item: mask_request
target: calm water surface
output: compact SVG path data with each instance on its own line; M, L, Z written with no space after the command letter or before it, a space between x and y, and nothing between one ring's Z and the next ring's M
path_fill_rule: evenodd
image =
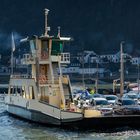
M42 126L34 123L30 123L26 121L21 120L8 115L5 110L5 105L2 103L0 103L0 140L140 140L140 130L135 130L128 128L118 128L115 130L111 132L105 131L107 132L103 132L85 131L86 132L66 130L58 128Z

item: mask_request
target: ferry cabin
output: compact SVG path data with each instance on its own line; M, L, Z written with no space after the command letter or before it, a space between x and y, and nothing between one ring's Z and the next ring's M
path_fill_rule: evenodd
M70 41L70 38L64 38L44 37L46 36L39 37L35 36L27 39L28 43L29 42L31 54L24 54L23 57L23 64L31 65L32 70L31 71L31 75L11 75L9 87L9 91L8 93L13 95L14 96L19 96L27 100L38 100L47 103L56 107L65 109L69 106L69 102L72 101L71 87L69 77L67 76L62 76L61 69L61 64L69 64L70 62L70 54L68 53L62 53L63 51L64 42L69 41ZM58 74L58 70L59 68L59 72Z

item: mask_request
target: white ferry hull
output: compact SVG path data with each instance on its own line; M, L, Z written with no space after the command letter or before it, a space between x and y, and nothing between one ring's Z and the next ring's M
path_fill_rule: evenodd
M21 118L26 119L30 121L36 122L39 123L48 124L57 125L61 125L61 121L60 120L55 118L55 117L50 116L46 114L44 114L38 111L26 109L26 108L14 105L7 105L7 109L8 113L12 114Z
M46 124L58 125L62 125L64 123L75 122L83 119L83 114L78 112L74 112L62 110L58 108L48 104L44 102L33 100L28 100L24 99L19 96L20 97L15 96L9 97L11 96L8 96L4 99L6 99L7 112L9 113L25 119L36 122Z
M18 106L10 104L7 104L7 110L9 113L24 119L35 122L47 125L51 125L60 126L68 128L88 129L95 129L104 130L110 128L114 128L118 127L127 126L139 128L140 124L140 115L120 115L110 116L94 117L88 118L80 117L80 114L82 117L82 114L78 113L72 112L62 111L61 113L63 117L61 118L57 118L54 116L50 116L50 115L45 113L45 114L39 111L34 110L32 109L28 109L25 107ZM69 113L72 113L73 117L69 118L64 118L63 113L67 113L65 114L69 116ZM74 117L78 115L77 114L79 115L79 117Z

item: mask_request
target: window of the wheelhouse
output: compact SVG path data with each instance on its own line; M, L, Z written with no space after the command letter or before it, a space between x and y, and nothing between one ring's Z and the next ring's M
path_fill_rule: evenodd
M30 40L30 47L32 55L35 56L36 54L36 45L35 40Z
M54 55L60 55L63 51L63 42L61 41L52 41L52 47L51 54Z
M44 40L46 41L42 40L41 43L41 58L43 59L47 59L48 57L48 52L49 46L48 48L49 44L48 40Z

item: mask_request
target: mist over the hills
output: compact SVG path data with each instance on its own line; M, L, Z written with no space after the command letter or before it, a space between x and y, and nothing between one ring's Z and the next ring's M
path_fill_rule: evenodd
M18 45L18 39L33 34L40 35L44 33L44 9L46 8L50 9L49 15L49 19L48 23L51 29L50 35L57 35L57 26L61 26L61 34L71 36L74 38L74 42L73 42L70 50L77 48L82 50L83 49L93 50L98 53L110 53L117 52L119 49L120 43L123 39L126 43L126 51L134 55L139 55L140 53L140 1L138 0L22 0L24 1L16 0L1 0L0 3L0 47L1 47L0 51L10 47L10 36L11 32L15 32L17 41L16 42Z

